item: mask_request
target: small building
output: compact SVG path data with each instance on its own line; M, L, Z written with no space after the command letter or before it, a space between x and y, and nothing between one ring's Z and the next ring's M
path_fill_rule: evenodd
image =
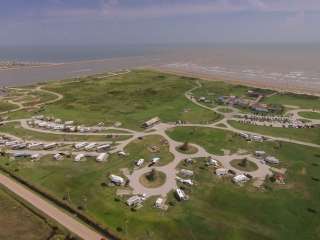
M54 159L58 161L63 160L63 155L59 153L56 153L53 157Z
M266 162L270 164L279 164L280 161L276 158L273 156L268 156L264 159L265 161Z
M228 173L228 169L223 168L219 168L215 170L216 175L219 176L226 176Z
M155 203L155 207L158 208L162 208L164 203L164 199L162 198L157 198L156 202Z
M219 162L216 160L212 158L209 158L207 162L206 163L207 166L219 166Z
M153 126L159 123L160 123L160 119L159 117L155 117L143 123L142 127L144 128L148 128Z
M111 145L109 144L105 144L97 147L97 151L104 151L111 147Z
M75 162L78 162L82 160L85 156L85 155L81 153L77 155L76 156L74 159Z
M182 169L181 168L180 173L183 177L191 177L195 174L194 173L192 170Z
M151 163L154 164L155 164L160 161L160 157L153 157Z
M266 154L266 152L264 151L255 151L255 156L258 157L264 157Z
M144 161L144 159L140 159L135 162L136 166L141 167L143 165Z
M82 143L78 143L73 146L77 149L80 149L86 146L87 145L89 144L86 142L80 142Z
M100 154L96 157L96 161L98 162L102 162L106 160L108 156L108 154L106 153L102 153Z
M128 199L127 200L126 202L128 206L133 207L139 205L143 202L143 200L140 196L134 195L136 196L133 196Z
M96 143L91 143L87 145L87 147L86 145L84 149L87 151L94 149L97 145Z
M109 178L110 178L111 182L117 185L123 185L125 182L123 178L119 176L111 174Z
M47 144L43 146L44 151L45 150L48 150L53 148L57 146L59 144L55 143L49 143L51 144Z
M246 175L242 174L238 175L237 175L232 178L232 181L237 184L245 183L246 182L250 180Z
M188 200L188 197L182 189L178 188L176 190L176 196L179 201L186 200Z

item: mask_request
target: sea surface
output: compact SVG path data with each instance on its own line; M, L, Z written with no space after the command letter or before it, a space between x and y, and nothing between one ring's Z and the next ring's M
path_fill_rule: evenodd
M151 66L175 71L203 75L214 78L216 76L236 79L248 83L252 82L275 86L281 86L283 90L293 88L320 93L320 44L311 43L299 44L187 44L153 45L107 46L47 46L19 47L0 47L0 61L7 60L34 62L56 63L56 65L33 68L24 68L16 70L8 70L0 71L0 86L22 85L42 81L62 79L83 76L108 71L114 71L126 68L146 67Z

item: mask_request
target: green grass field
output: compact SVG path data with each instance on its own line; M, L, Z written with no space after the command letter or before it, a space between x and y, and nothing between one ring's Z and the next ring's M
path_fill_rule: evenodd
M139 129L142 123L153 117L158 116L165 122L173 122L177 120L183 120L194 123L199 123L218 120L219 116L216 113L202 108L194 104L184 97L184 92L195 86L194 81L189 78L147 71L134 71L128 74L100 79L89 77L83 80L76 82L60 82L56 84L50 84L45 88L64 95L64 99L47 107L43 114L50 115L64 119L75 120L81 123L91 124L95 124L102 121L110 125L117 121L122 122L124 127Z
M319 109L320 107L320 98L315 96L303 95L296 94L292 93L280 93L264 99L263 100L264 103L275 104L289 105L293 106L297 106L301 108L305 108L310 109L314 108Z
M31 140L48 141L119 141L124 140L130 138L130 136L117 136L116 138L112 138L107 136L109 134L103 135L81 135L59 134L43 133L41 132L33 131L26 129L23 128L20 124L21 123L8 123L0 127L0 132L5 133L11 134L13 135L29 141Z
M0 112L4 112L8 111L13 110L19 107L18 105L3 101L0 101Z
M320 118L320 113L318 112L299 112L298 114L302 117L310 119L315 119L319 120Z
M196 187L191 187L190 200L186 202L176 202L170 193L169 200L172 204L167 212L163 212L152 207L154 198L147 201L144 207L137 212L131 211L124 203L125 199L115 200L117 187L101 187L101 183L106 181L110 173L120 174L119 168L130 167L135 156L124 158L112 155L106 163L97 163L93 160L81 163L76 163L67 159L60 162L54 161L49 157L33 163L26 160L12 161L9 166L4 165L9 160L1 159L1 164L13 170L18 169L17 174L61 198L65 197L75 207L82 206L86 213L113 230L118 232L120 236L131 239L190 239L190 235L195 239L248 239L252 240L259 239L319 239L320 207L320 192L319 183L315 179L320 175L319 153L318 149L286 143L249 143L233 136L228 132L200 128L195 130L195 134L192 142L197 143L201 142L208 151L215 153L221 147L235 150L239 148L244 149L250 152L257 149L264 150L280 159L282 167L288 168L288 183L283 187L272 184L264 191L258 191L249 186L240 188L227 181L222 181L215 177L212 171L204 166L204 162L199 161L196 165L190 166L195 172ZM190 135L190 128L179 128L169 134L183 138Z
M7 192L4 188L0 187L0 227L1 225L0 238L2 240L40 240L49 239L49 236L51 236L52 230L50 226L41 218L29 209L27 208L18 201L16 199L12 194Z
M229 124L234 127L241 130L250 131L258 133L276 137L281 137L290 139L295 140L303 141L318 144L320 144L320 128L314 128L310 129L306 128L305 129L285 128L279 128L264 126L258 126L240 123L236 121L228 121Z

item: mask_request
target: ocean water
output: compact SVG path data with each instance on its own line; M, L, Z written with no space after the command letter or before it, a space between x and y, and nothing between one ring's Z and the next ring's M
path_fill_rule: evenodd
M182 44L160 45L102 46L50 46L28 47L0 47L0 60L32 61L37 62L66 63L52 67L0 71L0 85L15 85L26 84L34 82L67 78L93 74L108 71L145 66L161 67L170 70L215 77L216 76L232 78L250 83L251 82L270 83L270 85L278 85L285 89L297 88L320 93L320 44L283 44Z

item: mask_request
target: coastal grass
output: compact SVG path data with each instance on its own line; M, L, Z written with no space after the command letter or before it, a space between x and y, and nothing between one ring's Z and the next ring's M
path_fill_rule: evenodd
M282 186L270 183L264 191L257 190L249 185L239 187L233 184L228 180L224 181L214 175L210 168L205 167L205 161L199 161L187 167L195 172L194 180L197 184L193 188L185 187L185 192L190 196L190 200L183 202L178 202L171 192L168 197L169 210L165 212L152 208L155 198L148 199L142 208L137 211L131 211L124 201L130 196L116 197L117 187L107 187L101 184L108 181L108 177L111 173L121 175L120 169L130 166L135 157L121 158L112 154L106 163L91 161L76 163L69 159L57 162L49 158L44 158L37 162L31 162L27 160L11 161L7 159L0 159L0 164L12 170L18 169L15 173L51 193L77 207L81 206L84 212L98 221L104 226L118 232L119 236L126 239L188 239L192 236L199 240L211 239L242 240L247 239L254 240L307 239L314 240L319 239L320 205L320 191L319 184L316 180L320 174L320 157L318 149L287 143L249 143L243 140L229 141L226 136L229 132L221 132L214 129L206 129L198 132L194 142L199 140L206 143L202 146L214 154L216 147L210 141L216 142L222 141L223 148L235 149L235 142L242 142L237 146L250 152L258 148L279 158L283 167L287 168L287 174L286 185ZM187 130L185 135L189 135L189 128L177 128L181 135L183 129Z
M299 112L298 115L300 115L300 116L305 118L312 119L320 120L320 113L318 112Z
M187 99L184 95L185 92L195 86L195 80L191 78L172 75L149 71L137 70L124 75L101 78L90 77L77 81L70 82L68 81L48 84L45 88L61 94L65 97L60 101L45 107L44 115L51 115L66 120L75 120L80 123L91 125L100 122L105 122L108 126L117 121L121 122L123 127L135 129L140 129L141 124L153 117L158 116L164 122L173 122L180 120L192 123L202 123L215 121L221 117L212 111L199 107Z
M115 136L107 135L109 134L103 135L81 135L65 134L61 133L61 134L46 133L34 131L27 129L23 128L20 123L17 123L13 122L11 123L7 123L1 126L0 127L0 133L5 133L10 134L23 139L27 141L35 140L42 141L118 141L125 140L131 137L132 136L121 135Z
M257 164L249 160L239 159L235 159L230 162L231 166L232 166L237 169L243 171L249 172L256 171L258 168Z
M279 93L270 97L264 98L262 102L270 104L277 104L293 106L297 106L301 108L310 109L319 109L320 107L320 98L316 96L307 95L291 93Z
M45 221L24 206L18 201L7 190L0 186L0 224L1 228L0 235L0 239L31 240L40 240L47 239L51 234L52 229Z
M3 112L5 112L13 110L18 108L19 106L15 104L10 103L5 101L0 101L0 113Z
M299 129L293 128L283 128L264 126L259 126L247 124L244 124L233 120L229 120L228 123L233 127L238 129L257 133L271 136L278 137L287 138L293 140L297 140L311 143L320 144L320 128L303 128Z
M157 164L157 165L161 165L159 166L165 165L173 161L174 157L172 153L170 153L169 148L168 142L162 136L158 135L151 135L143 137L143 139L137 139L129 143L125 148L124 151L130 155L128 157L132 160L132 164L134 164L134 161L141 159L141 158L145 160L144 165L145 166L150 163L151 163L152 158L157 157L161 158Z

